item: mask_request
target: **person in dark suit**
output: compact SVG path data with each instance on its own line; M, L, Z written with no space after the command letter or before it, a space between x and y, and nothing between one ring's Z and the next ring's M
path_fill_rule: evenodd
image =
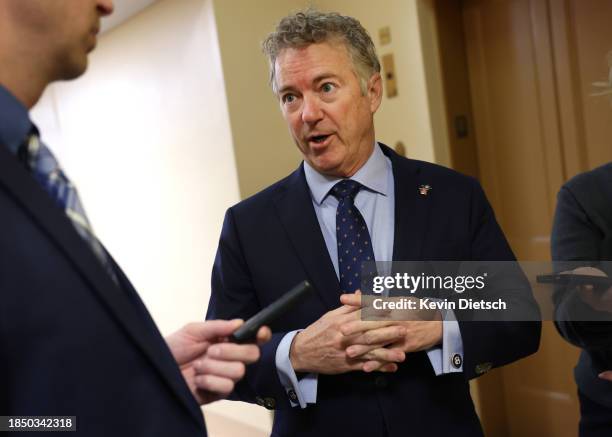
M271 83L292 136L305 161L288 177L230 208L226 214L213 270L212 291L207 317L249 317L303 279L309 279L318 293L272 324L272 340L262 348L262 360L248 368L245 378L236 387L234 398L276 409L272 435L277 436L474 436L483 434L468 390L469 379L535 352L539 345L540 323L474 323L457 321L448 313L431 321L383 323L361 322L359 296L355 293L360 283L360 263L374 260L515 260L479 184L475 180L434 164L405 159L375 140L373 116L380 104L382 92L380 67L371 38L356 19L336 14L310 10L285 17L263 44L271 65ZM525 306L534 304L529 292L518 298Z
M562 336L573 344L583 349L574 373L578 389L581 410L580 435L584 437L610 436L612 432L612 321L612 289L598 293L588 286L583 288L558 289L554 295L557 327ZM553 261L570 262L581 265L574 268L574 273L607 276L612 275L609 261L612 261L612 162L572 178L559 191L552 233L551 248Z
M51 81L75 78L86 70L88 52L94 48L101 17L112 13L113 3L109 0L2 0L0 7L0 416L76 416L76 434L86 436L201 436L206 434L200 405L225 397L244 373L246 364L258 360L259 352L257 345L236 345L224 341L242 322L238 320L190 323L164 340L132 285L93 233L77 193L51 152L40 140L28 112ZM261 328L259 340L264 341L270 336L268 328Z

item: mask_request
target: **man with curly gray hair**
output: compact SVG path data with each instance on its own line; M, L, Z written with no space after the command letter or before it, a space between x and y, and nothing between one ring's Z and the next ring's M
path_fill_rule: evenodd
M310 10L284 17L262 45L270 60L270 82L294 141L305 160L293 174L227 210L213 272L208 318L250 317L302 280L309 279L319 294L273 324L272 340L262 347L261 361L248 369L244 381L236 386L235 398L276 409L273 436L482 436L466 380L536 351L539 339L539 325L492 324L487 326L458 322L451 311L427 321L361 321L361 263L371 261L439 259L514 260L511 252L478 182L442 167L401 157L375 139L374 116L382 101L380 66L371 37L355 18ZM531 296L522 296L517 304L532 305Z

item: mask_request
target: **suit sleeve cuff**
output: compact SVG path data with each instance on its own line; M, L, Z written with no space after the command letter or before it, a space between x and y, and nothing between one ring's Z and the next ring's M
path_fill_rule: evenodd
M451 373L456 373L463 372L463 344L457 320L452 310L447 310L444 315L443 326L442 345L433 348L427 351L427 354L436 376Z
M318 375L314 373L308 374L299 380L293 368L289 357L290 347L295 336L300 330L296 330L288 333L283 337L276 351L275 360L278 375L281 383L285 389L290 402L291 406L296 407L306 408L307 404L312 404L316 403L318 380Z

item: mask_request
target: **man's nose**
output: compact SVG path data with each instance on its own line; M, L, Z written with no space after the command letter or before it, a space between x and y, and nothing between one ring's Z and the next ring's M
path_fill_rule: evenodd
M304 96L304 99L302 113L302 121L305 123L311 124L315 123L323 118L323 114L320 103L319 99L313 96Z
M97 8L101 16L107 16L113 13L114 7L113 0L97 0Z

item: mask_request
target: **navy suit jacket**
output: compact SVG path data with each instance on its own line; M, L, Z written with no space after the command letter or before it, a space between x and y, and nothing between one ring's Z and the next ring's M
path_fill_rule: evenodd
M289 331L304 328L339 305L339 284L318 223L302 165L290 176L227 210L213 271L211 297L207 318L249 317L276 299L301 280L309 279L318 293L272 324L273 339L262 347L262 360L248 368L246 378L237 385L235 397L276 409L273 431L274 436L336 436L340 435L395 436L430 436L437 435L474 436L482 433L469 393L468 379L490 368L505 364L536 351L539 343L539 323L459 323L464 347L464 373L436 377L425 352L409 354L395 374L353 372L340 375L319 375L316 404L303 409L291 407L286 393L278 378L275 362L275 352L282 337ZM448 169L428 163L405 159L383 145L383 152L391 159L395 182L395 226L393 260L514 260L513 255L477 182ZM432 188L428 196L419 195L418 186L428 183Z
M590 265L598 261L612 261L612 162L573 178L564 185L559 192L551 240L552 258L556 261L575 261L579 264L584 261ZM580 313L584 317L588 312L587 304L573 291L560 289L555 294L556 311L560 319L556 325L563 337L583 349L575 372L575 376L579 389L592 400L612 408L612 384L597 377L600 372L612 369L612 324L608 322L587 322L573 318L572 314ZM608 276L612 276L608 263L604 266ZM609 320L609 314L603 320ZM595 321L597 315L593 313Z
M69 220L5 146L0 146L0 415L53 415L76 416L77 434L90 437L127 436L203 436L205 431L202 413L186 384L168 348L134 289L116 264L120 285L116 285L102 267L90 248L76 232Z

